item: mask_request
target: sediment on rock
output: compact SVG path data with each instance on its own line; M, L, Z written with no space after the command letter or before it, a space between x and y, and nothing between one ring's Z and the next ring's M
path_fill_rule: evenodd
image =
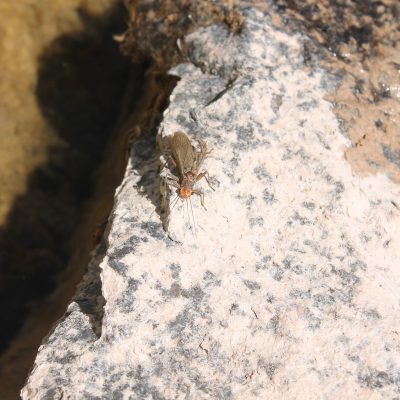
M400 4L394 0L371 2L366 3L355 0L343 2L278 0L271 9L275 11L275 24L283 28L293 29L294 24L298 31L306 33L307 39L304 43L304 54L308 64L312 65L315 51L319 54L319 63L327 69L340 77L337 88L327 97L335 106L335 111L352 143L345 151L345 157L356 173L365 176L384 173L395 182L400 183L400 136L398 128L400 121L400 88L398 83L400 44ZM284 19L291 22L285 24Z

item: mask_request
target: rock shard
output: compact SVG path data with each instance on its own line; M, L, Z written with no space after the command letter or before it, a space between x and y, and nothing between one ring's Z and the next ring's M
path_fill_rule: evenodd
M159 158L151 144L144 141L135 143L123 182L117 191L106 242L99 246L73 302L41 346L32 371L22 392L22 399L283 399L393 398L399 395L400 366L399 305L400 281L399 263L400 233L399 188L384 175L364 178L354 175L342 154L350 143L325 97L335 86L335 79L322 69L304 66L302 37L277 30L265 14L250 8L245 9L242 33L236 36L220 25L200 29L186 37L191 62L176 66L170 73L181 77L171 97L159 131L161 139L178 131L206 140L212 151L205 163L215 189L213 193L203 181L197 184L206 194L206 212L196 197L191 198L192 214L186 202L178 201L171 212L167 233L163 230L160 206ZM169 202L174 201L174 192L170 190Z

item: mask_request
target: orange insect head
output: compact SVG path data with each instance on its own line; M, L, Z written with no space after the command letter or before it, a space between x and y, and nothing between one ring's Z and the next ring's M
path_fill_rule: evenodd
M190 197L192 193L192 189L186 187L182 187L180 188L179 189L179 197L184 198L188 198Z

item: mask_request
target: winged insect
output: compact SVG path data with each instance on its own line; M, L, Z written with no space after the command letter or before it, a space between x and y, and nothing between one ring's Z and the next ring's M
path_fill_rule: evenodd
M171 209L179 198L184 201L188 200L192 209L190 199L193 194L200 196L200 204L206 209L204 202L204 193L195 188L195 184L203 178L205 178L210 188L214 190L210 183L208 171L204 170L201 173L200 170L204 160L208 154L206 142L200 139L197 140L200 149L195 148L186 134L182 132L175 132L169 140L169 145L170 155L169 160L172 165L176 175L170 172L166 177L169 184L176 188L177 199L173 203Z

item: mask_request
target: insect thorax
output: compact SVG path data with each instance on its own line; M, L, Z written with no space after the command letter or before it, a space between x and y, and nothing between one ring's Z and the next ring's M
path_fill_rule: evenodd
M192 189L191 188L186 186L183 186L179 188L179 197L184 198L188 198L190 197L192 193Z

